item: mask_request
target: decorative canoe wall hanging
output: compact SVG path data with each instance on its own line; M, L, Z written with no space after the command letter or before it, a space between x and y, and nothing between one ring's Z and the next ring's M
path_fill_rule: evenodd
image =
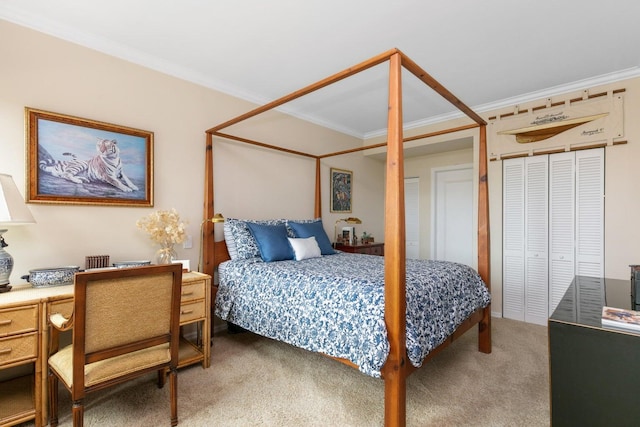
M557 152L623 143L624 133L624 89L590 95L585 90L582 97L553 103L548 99L546 105L521 110L516 105L514 112L490 118L491 151L490 160Z
M537 117L531 122L531 126L507 131L498 132L498 134L505 135L515 135L517 143L523 143L538 142L555 136L565 131L581 125L607 116L609 113L604 113L595 115L576 118L571 119L563 112L555 114L547 114L541 117Z

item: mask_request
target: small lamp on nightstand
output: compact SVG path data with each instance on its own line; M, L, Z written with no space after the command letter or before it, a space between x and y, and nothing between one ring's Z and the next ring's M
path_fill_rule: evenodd
M355 217L347 217L349 218L345 218L336 220L334 227L334 245L336 245L339 243L338 239L337 226L339 223L344 222L348 224L361 224L362 222L359 218ZM350 239L354 239L352 238L356 236L350 236Z
M0 293L10 291L9 280L14 264L13 257L7 252L4 249L7 245L2 235L8 230L4 226L10 226L36 223L16 185L11 175L4 174L0 174Z

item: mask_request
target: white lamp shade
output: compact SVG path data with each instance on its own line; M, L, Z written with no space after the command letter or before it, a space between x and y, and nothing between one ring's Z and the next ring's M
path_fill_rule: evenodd
M11 175L4 174L0 174L0 226L5 225L14 225L36 223L16 185Z

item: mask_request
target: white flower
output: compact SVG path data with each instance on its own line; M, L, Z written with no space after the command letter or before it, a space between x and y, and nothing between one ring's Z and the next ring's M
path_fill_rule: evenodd
M147 232L152 240L164 246L171 246L178 243L182 243L186 238L186 224L180 220L180 217L176 210L172 208L171 210L165 211L160 210L152 213L147 216L142 218L135 223L137 227Z

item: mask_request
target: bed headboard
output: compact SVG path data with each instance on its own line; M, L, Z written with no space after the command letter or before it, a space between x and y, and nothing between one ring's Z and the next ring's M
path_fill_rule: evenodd
M227 247L226 243L223 239L222 241L214 242L214 261L213 259L214 268L218 266L219 264L223 262L231 259Z

